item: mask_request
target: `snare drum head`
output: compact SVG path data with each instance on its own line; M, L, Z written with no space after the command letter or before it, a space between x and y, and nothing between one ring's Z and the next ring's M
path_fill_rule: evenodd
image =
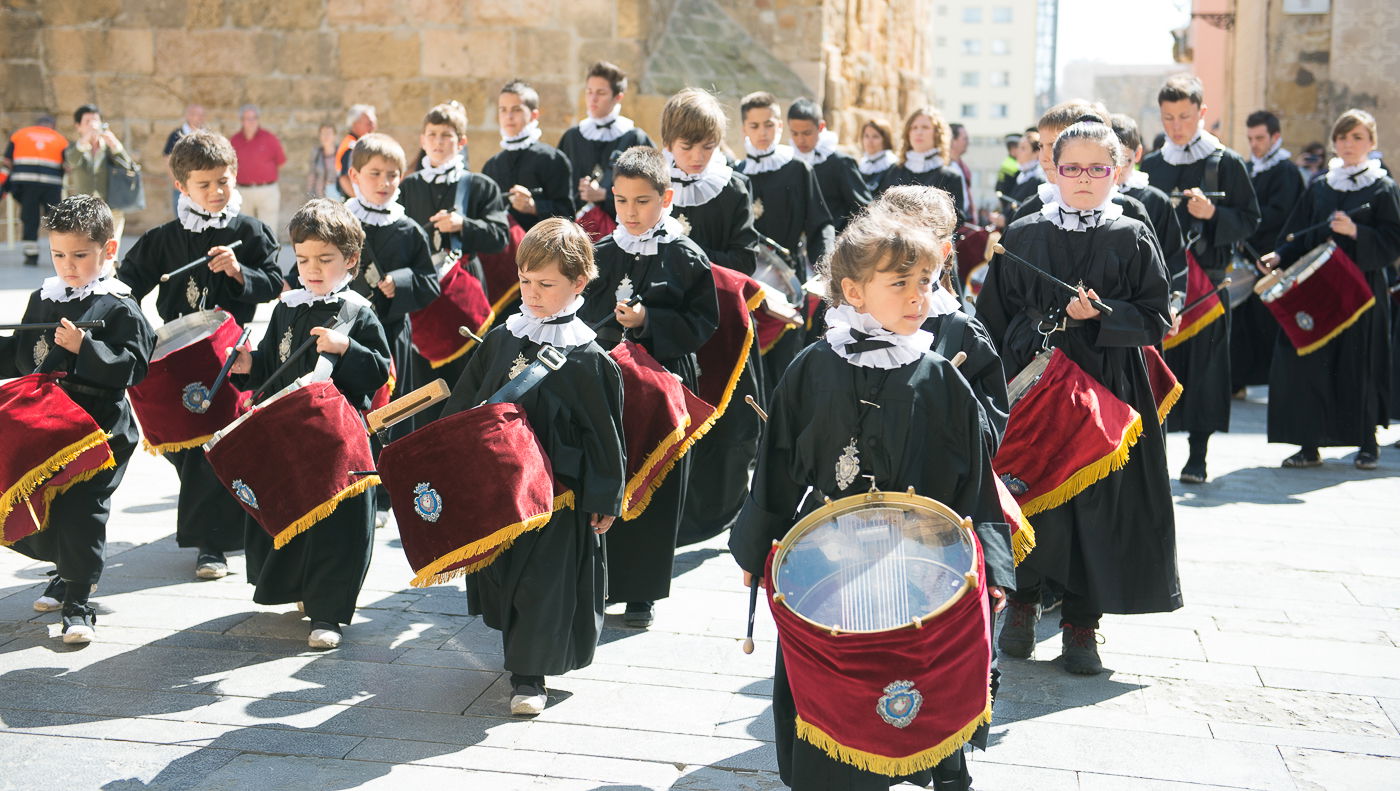
M756 266L753 278L778 290L791 302L796 303L801 299L802 287L792 266L774 251L765 245L759 245L756 257Z
M863 494L829 504L800 521L781 543L773 560L773 581L784 605L806 620L826 628L836 627L845 632L876 632L902 627L937 614L955 601L967 589L969 572L975 571L976 551L970 535L954 512L936 501L915 495L880 493L873 503Z
M156 344L152 357L152 361L158 360L173 352L208 338L229 318L229 314L218 310L205 310L183 316L163 325L156 333Z

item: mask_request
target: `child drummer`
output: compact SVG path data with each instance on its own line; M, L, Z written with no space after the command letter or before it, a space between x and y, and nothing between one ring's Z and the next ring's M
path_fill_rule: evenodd
M490 565L467 578L469 608L490 627L502 631L505 667L511 674L511 714L538 715L547 703L546 677L590 665L602 628L606 569L600 539L621 512L626 475L622 427L622 381L618 366L595 341L595 332L577 315L584 302L581 292L596 275L592 240L580 226L559 217L541 220L524 237L517 253L523 310L492 330L472 357L444 409L444 417L479 404L524 371L546 345L566 353L566 361L518 399L553 468L556 479L574 493L574 508L557 511L544 527L523 534Z
M358 268L365 236L359 222L343 204L316 198L297 211L289 226L301 288L283 292L270 318L266 332L256 350L240 349L232 371L245 376L244 386L274 393L314 369L323 354L333 363L330 379L351 404L361 410L369 409L372 396L389 378L390 349L382 326L368 300L349 288ZM371 556L374 527L374 494L367 492L342 500L332 513L282 547L274 550L272 539L250 518L244 517L248 581L255 586L254 602L268 605L299 602L310 621L309 647L319 649L336 648L341 642L343 625L350 623ZM292 350L311 337L316 337L316 354L302 357L274 380L268 378L288 360ZM303 463L314 463L314 448Z
M998 507L980 405L966 382L948 360L930 350L935 338L919 327L928 315L934 276L951 249L951 235L940 235L891 212L869 211L851 220L825 264L829 285L828 333L797 356L774 392L750 497L730 538L730 550L745 573L745 583L764 574L769 547L826 496L835 499L864 492L870 479L883 491L903 491L908 487L963 514L993 513ZM824 749L798 737L797 714L780 639L774 681L774 717L781 779L794 789L883 789L905 778L926 785L937 778L940 788L970 788L963 752L955 750L938 765L901 779L862 770L829 756ZM986 580L994 598L1001 599L1014 580L1010 542L1004 525L980 524L975 527L986 554Z
M52 206L44 220L56 274L31 295L22 322L63 324L56 330L18 332L12 337L0 337L0 379L41 371L66 372L58 385L105 430L116 465L70 487L50 504L47 527L13 544L11 548L35 559L57 563L56 573L33 607L40 613L61 609L64 643L83 644L94 640L96 618L88 597L103 572L106 530L112 494L120 483L139 436L124 390L143 380L154 345L154 333L125 284L102 274L117 254L111 211L99 197L75 194ZM74 322L104 320L102 329L76 329Z

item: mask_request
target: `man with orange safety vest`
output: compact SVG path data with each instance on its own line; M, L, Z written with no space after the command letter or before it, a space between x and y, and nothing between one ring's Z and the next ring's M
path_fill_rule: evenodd
M6 190L20 203L24 262L26 266L37 266L39 249L37 241L41 214L61 200L64 171L64 152L69 144L66 138L55 129L56 123L52 115L42 115L30 126L19 129L11 135L0 168L9 176L5 183Z

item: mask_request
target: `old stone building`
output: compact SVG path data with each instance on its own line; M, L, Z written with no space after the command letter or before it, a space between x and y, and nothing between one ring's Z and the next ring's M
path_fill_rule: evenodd
M211 127L229 134L237 129L236 108L252 102L261 106L263 126L282 136L289 158L281 183L285 215L303 199L305 178L318 124L330 122L343 129L345 108L358 101L377 105L381 129L416 151L419 119L432 104L454 98L466 105L471 121L470 158L476 168L498 148L493 99L499 86L514 76L530 80L541 93L545 141L553 141L582 114L583 72L594 59L611 59L634 75L625 111L654 134L665 97L682 86L695 85L715 90L732 107L744 92L768 88L787 101L803 93L824 102L831 125L848 143L866 117L894 117L925 100L927 0L9 0L0 11L0 81L4 86L0 131L27 125L38 112L53 112L66 132L73 108L92 101L146 167L149 209L131 219L134 228L166 220L169 204L160 198L169 182L160 153L166 135L180 125L183 106L194 101L207 107ZM735 123L730 144L740 141Z

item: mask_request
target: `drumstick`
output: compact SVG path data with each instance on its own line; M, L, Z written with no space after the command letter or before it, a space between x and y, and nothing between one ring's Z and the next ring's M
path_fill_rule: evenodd
M22 498L37 529L42 529L42 524L28 496Z
M198 267L207 264L211 257L206 255L169 272L161 275L160 280L161 284L167 282L173 278ZM231 250L241 246L243 240L236 240L225 246Z
M745 395L744 400L757 414L763 422L767 422L769 417L765 410L756 402L752 395Z
M250 403L256 404L260 402L269 384L276 380L296 362L301 356L314 347L318 338L313 335L292 352L282 364L266 379L261 387L254 392ZM332 317L326 324L318 326L330 327L336 324L338 317Z
M0 331L28 331L32 330L39 331L60 329L63 325L59 323L17 323L15 324L0 324ZM71 322L76 329L105 329L105 320L96 320L94 321L87 321Z
M1021 203L1006 195L1000 191L996 191L996 197L1007 205L1008 209L1013 213L1019 210Z
M1062 288L1072 295L1077 297L1079 290L1026 260L1018 255L1009 251L1002 244L998 243L992 247L995 253L1003 255L1027 268L1049 282ZM1105 316L1110 316L1113 312L1112 308L1095 298L1089 298L1090 303Z
M1286 242L1290 242L1294 241L1296 237L1329 227L1333 220L1330 218L1324 221L1288 234L1284 237ZM1344 213L1349 217L1354 217L1354 215L1370 208L1370 203L1366 202Z
M757 598L760 579L755 575L751 581L750 588L746 636L742 644L742 649L745 654L752 654L754 650L754 642L753 637Z
M760 242L777 252L786 259L791 260L792 254L789 250L774 240L762 234L758 234Z
M219 373L208 391L208 396L201 402L201 411L206 411L212 406L212 401L221 385L229 374L233 365L236 361L239 349L246 344L251 335L252 327L245 327L233 349L226 359Z
M959 351L950 361L952 365L956 368L960 367L967 359L967 353L964 351Z
M464 325L458 327L459 334L472 340L479 344L484 342L482 338L472 331L470 327Z
M1231 279L1228 277L1222 279L1221 283L1209 292L1199 297L1191 303L1186 305L1179 311L1179 315L1184 315L1215 296L1221 291L1227 288L1231 283Z

